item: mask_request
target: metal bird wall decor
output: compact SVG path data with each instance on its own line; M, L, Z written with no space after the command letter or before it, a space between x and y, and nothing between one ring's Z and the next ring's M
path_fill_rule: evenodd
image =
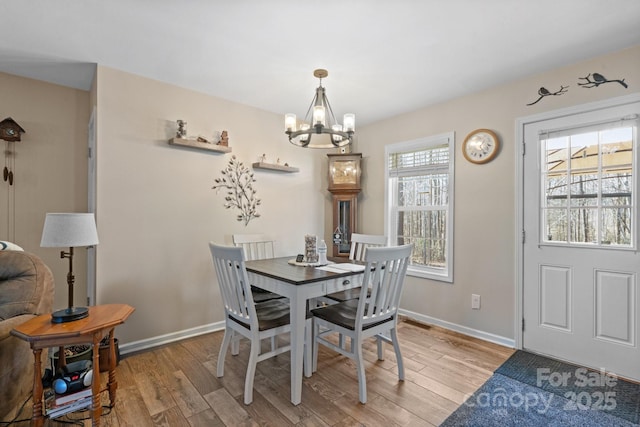
M609 80L600 73L591 73L584 77L579 77L579 80L586 80L583 82L578 82L578 85L584 88L592 88L600 86L602 84L615 82L621 84L624 88L628 88L628 86L624 79L617 79Z
M540 87L539 91L538 89L539 98L533 102L526 104L528 107L537 103L545 97L550 96L558 96L563 94L566 93L569 86L565 86L561 85L561 87L558 91L554 92L551 92L544 87Z
M624 79L608 79L603 75L599 73L590 73L585 77L579 77L577 85L586 88L594 88L606 83L618 83L626 89L628 86ZM544 87L540 87L538 91L539 99L525 105L529 106L534 105L547 96L557 96L566 93L569 86L565 86L561 85L560 89L555 92L551 92Z

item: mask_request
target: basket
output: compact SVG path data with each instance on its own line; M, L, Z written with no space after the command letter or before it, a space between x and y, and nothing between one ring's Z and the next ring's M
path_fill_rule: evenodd
M104 340L100 342L99 351L99 372L105 372L109 370L110 360L109 345L108 340ZM120 354L119 350L118 339L114 337L114 343L116 358L116 367L119 363L120 359Z
M81 351L77 352L70 356L65 356L65 360L66 364L69 364L77 361L84 360L92 360L92 353L90 345L83 345L80 347L87 347ZM58 366L58 350L52 356L54 362L54 366ZM73 345L75 346L68 346L64 348L66 349L75 348L80 346Z

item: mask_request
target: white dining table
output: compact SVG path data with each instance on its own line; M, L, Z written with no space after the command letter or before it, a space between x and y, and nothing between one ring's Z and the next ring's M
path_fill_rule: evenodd
M246 261L246 268L250 283L254 286L288 297L290 301L291 347L291 402L295 405L301 404L306 311L308 300L334 292L360 286L363 278L363 271L341 271L335 267L329 270L308 266L291 265L290 261L296 260L296 256L258 260ZM355 264L350 259L339 257L332 258L328 261L337 264ZM305 369L304 375L309 378L312 372L310 362Z

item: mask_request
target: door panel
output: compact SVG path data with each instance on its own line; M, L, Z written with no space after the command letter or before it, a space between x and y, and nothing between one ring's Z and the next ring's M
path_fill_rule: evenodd
M634 274L606 271L596 271L595 284L595 317L596 330L595 337L601 340L635 346L635 330L634 332L636 310L635 303L636 283Z
M640 302L637 287L637 278L640 271L640 254L638 244L638 177L637 116L640 112L640 102L525 124L524 193L523 294L523 348L597 369L603 369L640 382L640 353L638 338ZM612 136L618 129L621 136L617 139Z
M540 309L540 325L544 327L559 329L569 332L571 331L571 286L571 269L564 267L545 265L541 265L540 270L539 295L540 295L538 304Z

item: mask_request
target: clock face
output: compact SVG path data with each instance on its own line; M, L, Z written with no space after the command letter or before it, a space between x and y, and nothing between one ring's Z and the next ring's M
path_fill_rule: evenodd
M332 168L331 172L333 179L333 184L355 184L357 181L357 167L356 162L352 160L346 161L335 161Z
M496 156L499 148L499 141L496 134L492 131L487 129L480 129L470 133L466 138L463 144L463 154L467 160L473 163L480 164L488 162Z
M0 126L0 139L8 141L20 141L20 135L19 128L14 125L16 124L8 123L4 121Z
M360 191L361 173L361 160L362 156L359 152L352 154L328 154L329 159L328 182L329 185L328 190L332 192L340 192L344 191L351 193Z

